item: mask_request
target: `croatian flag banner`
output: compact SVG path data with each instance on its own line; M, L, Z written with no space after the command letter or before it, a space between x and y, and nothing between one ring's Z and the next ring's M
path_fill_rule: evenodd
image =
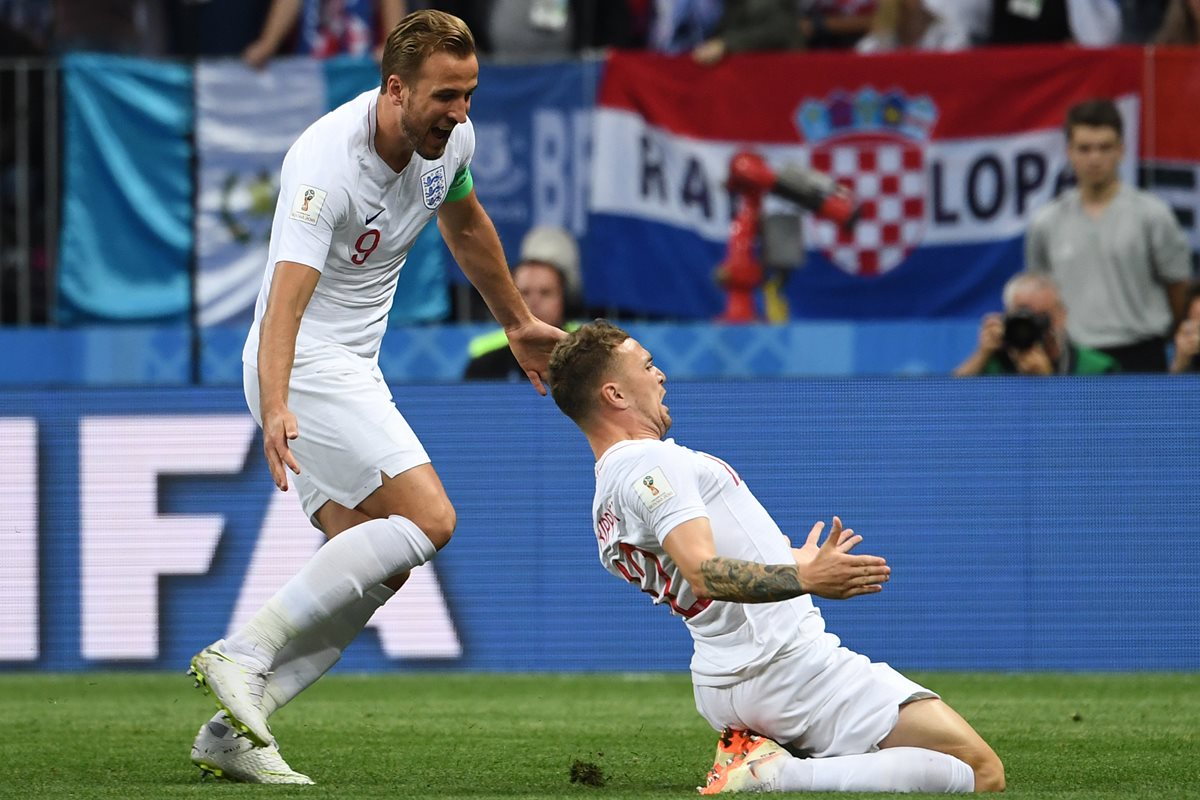
M793 318L969 317L999 307L1002 283L1022 266L1022 236L1032 214L1070 182L1062 123L1070 105L1099 95L1116 99L1126 122L1124 180L1136 182L1143 50L1028 49L998 55L996 50L869 57L835 54L748 54L706 68L688 59L638 53L616 53L607 64L595 120L589 246L589 298L596 304L644 314L702 318L718 315L725 304L713 272L723 259L737 200L724 188L731 156L745 148L759 153L777 170L792 163L826 172L852 190L862 202L862 219L851 234L804 214L805 262L787 273L786 294ZM768 198L766 213L796 211L783 200Z

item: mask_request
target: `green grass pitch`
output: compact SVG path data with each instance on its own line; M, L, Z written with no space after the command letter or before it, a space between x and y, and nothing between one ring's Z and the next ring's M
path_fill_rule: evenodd
M314 787L244 786L203 779L187 758L193 734L212 711L211 703L182 674L136 673L0 674L0 798L239 798L252 797L367 798L681 798L693 796L710 763L716 736L694 711L687 675L519 675L403 673L380 676L330 675L272 720L283 751L292 766L319 781ZM1200 797L1200 674L1064 675L913 673L913 677L938 691L988 739L1006 763L1010 798L1149 800ZM576 760L598 764L606 779L601 789L570 782L570 766ZM817 795L842 798L872 795Z

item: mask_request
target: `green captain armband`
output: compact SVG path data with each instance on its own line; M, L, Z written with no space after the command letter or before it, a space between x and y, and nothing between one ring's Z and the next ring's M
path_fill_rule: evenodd
M473 179L468 166L464 165L457 172L448 190L445 198L445 202L451 202L459 200L467 196L471 191L473 187Z

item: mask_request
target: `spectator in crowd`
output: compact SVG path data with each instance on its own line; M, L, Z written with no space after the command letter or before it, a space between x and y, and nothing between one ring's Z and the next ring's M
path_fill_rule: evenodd
M41 0L0 0L0 51L7 55L18 56L44 53L49 46L52 28L54 11L52 4Z
M573 24L573 50L584 50L610 47L623 48L640 48L646 45L651 10L652 0L573 0L571 4Z
M806 46L813 49L852 49L872 28L874 17L879 3L875 0L798 0L801 14L800 27Z
M47 322L47 283L51 278L47 265L47 196L45 106L47 84L54 80L54 73L43 65L51 28L49 9L30 2L0 2L0 53L14 58L29 57L33 62L28 70L0 69L0 325L20 321L24 318L33 323ZM22 274L29 280L22 288ZM20 141L26 142L22 153Z
M957 376L1012 374L1031 375L1076 375L1105 374L1120 371L1116 361L1106 354L1072 343L1066 329L1067 309L1053 280L1045 275L1023 272L1011 278L1003 289L1004 314L990 313L982 319L978 347L953 373Z
M567 0L495 0L490 6L488 13L488 27L493 56L526 59L533 57L566 57L571 51L571 10Z
M803 46L799 17L795 0L727 0L714 35L701 43L692 50L692 56L697 62L708 65L716 64L727 55L742 52L798 49Z
M1123 120L1112 100L1096 99L1078 104L1069 110L1065 127L1069 160L1078 180L1078 187L1067 191L1035 214L1025 240L1026 269L1054 276L1071 315L1068 327L1072 341L1109 353L1126 372L1166 372L1166 338L1174 322L1182 318L1191 268L1190 250L1183 232L1168 206L1156 196L1121 182L1118 169L1123 153Z
M273 57L284 51L285 46L294 36L296 43L292 53L322 58L338 55L372 55L378 58L384 36L391 31L408 10L405 0L273 0L260 34L243 52L242 58L250 67L261 68Z
M513 280L533 315L554 327L562 328L569 318L580 312L581 283L578 245L573 236L565 229L555 226L538 226L529 231L522 241L518 263L513 270ZM512 353L503 330L499 330L476 337L469 344L470 359L463 376L465 380L497 380L522 381L526 379L525 374ZM568 331L579 326L574 324L566 326Z
M1200 284L1193 284L1189 289L1184 318L1178 326L1174 340L1174 355L1169 372L1175 374L1200 372Z
M648 40L648 44L651 49L668 54L688 53L713 36L721 19L722 11L722 0L654 0L653 11Z
M972 34L981 34L980 41L995 45L1074 43L1086 46L1109 46L1120 41L1122 30L1122 14L1118 0L938 0L944 12L953 14Z
M251 43L257 39L272 5L272 0L168 0L168 17L170 33L170 49L172 54L185 57L208 56L237 56L242 54Z
M494 0L483 9L487 28L490 54L501 59L563 58L581 50L609 47L627 48L644 45L646 21L649 16L650 0Z
M989 44L1053 44L1057 42L1072 42L1087 47L1107 47L1121 40L1121 7L1116 0L1040 0L1033 2L1026 0L990 0L991 12L988 40Z
M1120 0L1123 23L1121 41L1126 43L1141 44L1152 41L1162 24L1165 11L1171 0Z
M958 12L962 9L951 0L880 0L868 35L859 40L856 50L863 53L875 53L903 49L950 51L966 49L972 45L973 37L968 21Z
M158 0L54 0L53 33L55 48L60 51L87 50L146 56L162 56L168 53L168 30L166 10Z
M1154 39L1155 44L1164 45L1200 45L1200 0L1170 0L1161 25Z

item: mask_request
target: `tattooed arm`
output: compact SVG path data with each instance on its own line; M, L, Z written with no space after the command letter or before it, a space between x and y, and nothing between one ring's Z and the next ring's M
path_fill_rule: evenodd
M849 551L862 539L849 530L843 531L840 520L835 517L832 531L823 544L816 546L825 523L815 524L804 547L805 558L797 558L793 564L765 564L720 556L716 553L709 519L700 517L678 525L665 537L663 545L698 597L745 603L776 602L809 593L828 598L841 599L861 594L878 592L889 578L890 569L881 557L852 555Z
M804 593L796 565L774 564L764 564L713 555L701 563L700 570L708 596L713 599L745 603L771 602L788 599Z

